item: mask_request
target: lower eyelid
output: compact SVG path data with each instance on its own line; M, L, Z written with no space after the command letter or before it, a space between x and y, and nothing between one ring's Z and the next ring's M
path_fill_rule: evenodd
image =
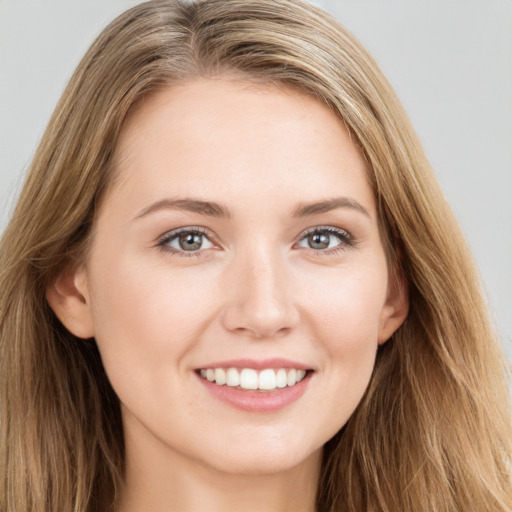
M200 250L196 251L187 251L177 250L169 246L163 245L162 245L158 247L160 251L170 254L179 256L180 257L190 257L188 258L202 256L203 251Z

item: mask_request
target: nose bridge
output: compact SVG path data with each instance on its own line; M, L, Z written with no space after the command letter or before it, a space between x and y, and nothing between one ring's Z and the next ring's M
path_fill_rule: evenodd
M286 301L286 285L285 272L280 257L273 252L262 250L258 250L253 252L247 260L246 278L252 283L252 287L248 289L249 293L249 301L254 301L255 305L260 304L260 309L266 306L270 309L278 308L281 303Z
M252 244L240 250L239 254L234 258L232 271L235 283L231 280L232 284L225 314L226 327L230 330L241 332L260 338L273 336L277 333L287 331L296 325L298 321L298 315L291 292L291 283L283 256L277 249L263 244Z

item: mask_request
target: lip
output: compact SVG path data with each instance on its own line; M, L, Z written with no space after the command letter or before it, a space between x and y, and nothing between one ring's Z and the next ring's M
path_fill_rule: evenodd
M199 371L195 372L201 384L217 399L235 408L246 412L261 413L270 413L280 411L299 399L307 391L313 372L311 368L301 363L279 358L258 361L246 359L240 359L218 362L199 367L203 369L214 368L251 368L259 370L270 368L292 368L308 370L303 380L292 386L266 391L256 391L244 390L224 385L218 385L200 376Z
M260 360L248 359L235 359L216 362L197 367L197 370L202 369L227 368L250 368L258 370L273 368L275 369L282 368L290 369L291 368L307 370L312 370L313 368L299 362L281 358L271 358L269 359Z

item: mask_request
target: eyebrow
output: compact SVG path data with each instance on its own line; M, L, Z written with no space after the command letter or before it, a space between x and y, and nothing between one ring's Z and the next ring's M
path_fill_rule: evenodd
M167 198L158 201L145 208L136 215L133 220L139 219L157 211L164 210L183 210L208 216L220 218L231 218L232 215L228 208L218 203L214 202L188 198L175 199ZM361 213L370 218L371 218L369 211L356 200L346 197L338 197L321 201L300 205L295 211L293 217L306 217L328 212L338 208L346 208L354 210Z
M133 220L141 218L160 210L184 210L208 216L222 218L231 218L231 213L227 208L215 202L186 198L179 199L164 199L156 202L150 205L137 214Z
M351 209L363 214L369 218L371 218L370 212L362 205L354 199L346 197L337 197L313 203L305 204L298 207L294 213L294 217L302 217L311 216L323 213L325 213L338 208L346 208Z

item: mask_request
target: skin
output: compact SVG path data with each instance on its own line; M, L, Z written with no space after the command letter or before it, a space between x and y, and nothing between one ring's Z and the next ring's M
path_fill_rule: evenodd
M375 200L367 180L365 162L342 123L327 107L311 97L286 87L264 86L226 79L200 79L154 93L137 106L125 123L115 155L118 177L98 211L92 250L87 262L62 274L48 289L48 300L66 327L80 338L95 337L110 380L121 402L126 442L126 477L118 507L118 512L161 511L300 510L313 511L323 445L348 421L369 383L378 347L399 327L408 312L404 285L390 285L388 268L378 227ZM195 370L213 362L237 358L267 359L276 357L299 361L314 370L304 394L299 399L273 414L241 411L209 394ZM179 198L216 202L230 213L230 218L176 207L154 207L162 200ZM175 229L193 226L206 231L198 250L184 252L176 239L160 247L162 237ZM297 208L339 197L348 198L350 204L296 217ZM330 244L326 251L311 246L308 230L327 227L341 231L343 236L323 231Z

